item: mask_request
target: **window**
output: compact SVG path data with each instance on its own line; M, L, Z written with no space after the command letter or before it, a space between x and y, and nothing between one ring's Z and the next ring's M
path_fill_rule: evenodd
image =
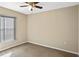
M0 42L10 41L15 40L15 17L4 16L0 16Z

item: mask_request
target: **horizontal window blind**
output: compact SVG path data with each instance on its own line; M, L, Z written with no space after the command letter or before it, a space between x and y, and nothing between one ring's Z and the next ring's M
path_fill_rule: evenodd
M15 40L15 17L4 16L0 16L0 42L11 41L11 40Z

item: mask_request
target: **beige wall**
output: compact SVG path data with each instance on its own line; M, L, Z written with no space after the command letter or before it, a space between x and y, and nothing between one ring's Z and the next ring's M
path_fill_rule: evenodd
M23 14L21 14L17 12L7 9L0 7L0 15L11 16L16 17L16 40L14 41L4 43L0 43L0 51L14 46L21 44L27 41L26 37L27 38L26 32L27 34L26 30L27 32L27 26L26 28L27 22L27 16Z
M74 7L70 7L58 9L42 13L30 15L28 15L28 22L27 26L28 32L27 30L28 34L28 39L31 43L32 42L48 46L57 48L66 50L74 52L78 52L78 7L76 6L72 6Z
M79 52L79 5L78 7L78 54Z

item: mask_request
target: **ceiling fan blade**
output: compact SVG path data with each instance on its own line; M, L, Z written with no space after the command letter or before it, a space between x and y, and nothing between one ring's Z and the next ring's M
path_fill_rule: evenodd
M24 2L28 4L30 3L28 2Z
M40 2L24 2L28 4L31 3L38 4Z
M34 6L37 8L42 9L44 7L38 6Z
M40 2L33 2L34 4L38 4Z
M27 7L29 5L22 5L24 6L19 6L22 7Z

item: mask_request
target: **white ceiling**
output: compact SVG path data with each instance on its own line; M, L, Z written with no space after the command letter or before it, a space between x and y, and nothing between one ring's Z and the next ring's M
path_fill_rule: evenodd
M0 6L3 7L16 11L24 14L29 14L36 13L43 12L51 10L65 7L77 5L79 4L78 2L41 2L36 5L44 6L43 7L43 9L38 9L36 8L32 11L29 10L28 7L18 7L25 4L24 2L0 2Z

